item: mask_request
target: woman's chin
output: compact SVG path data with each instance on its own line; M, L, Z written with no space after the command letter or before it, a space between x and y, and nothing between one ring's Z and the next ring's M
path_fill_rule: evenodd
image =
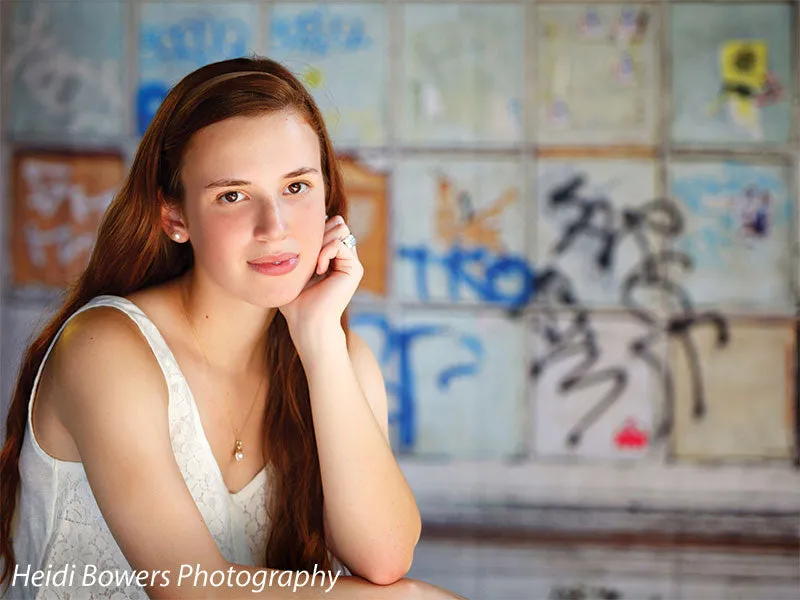
M260 293L250 299L252 303L265 308L278 308L286 305L295 300L303 290L305 286L304 280L293 277L291 278L281 278L267 284L261 286Z

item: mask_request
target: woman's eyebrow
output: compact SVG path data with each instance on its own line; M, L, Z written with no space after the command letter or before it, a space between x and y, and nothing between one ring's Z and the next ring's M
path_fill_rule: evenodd
M285 179L296 177L309 173L319 173L317 169L310 167L302 167L300 168L285 174L283 177Z
M222 179L211 182L204 187L207 189L223 187L230 187L251 185L252 182L245 180L241 180Z
M225 187L231 187L252 185L252 182L247 180L224 179L220 179L211 182L204 187L207 189ZM310 167L302 167L283 175L283 179L287 179L297 177L309 173L320 173L317 169Z

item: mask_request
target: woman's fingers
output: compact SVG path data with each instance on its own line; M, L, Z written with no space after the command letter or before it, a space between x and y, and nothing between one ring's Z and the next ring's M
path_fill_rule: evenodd
M355 254L342 243L339 238L333 238L322 248L318 260L317 269L317 273L321 274L328 271L331 261L338 258L356 260Z
M354 248L347 248L341 241L352 233L340 214L326 220L322 248L318 260L316 273L322 274L328 271L331 261L338 256L340 258L357 258L357 254Z
M345 224L345 221L343 217L339 215L336 215L327 219L325 223L325 231L326 233L333 228Z
M339 237L334 237L321 249L317 265L317 273L322 274L328 271L332 261L336 260L336 269L344 272L351 273L363 268L358 258L354 248L351 249L344 245Z
M340 224L326 230L325 234L323 238L323 246L329 242L334 239L341 239L345 237L350 234L350 228L345 224Z
M327 272L331 261L336 255L338 251L336 247L337 240L332 240L323 246L318 257L317 269L316 273L321 274Z

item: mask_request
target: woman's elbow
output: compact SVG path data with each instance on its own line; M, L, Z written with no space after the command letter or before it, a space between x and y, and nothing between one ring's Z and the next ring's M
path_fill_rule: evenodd
M391 557L387 557L375 564L365 573L361 576L378 585L390 585L400 580L406 576L410 569L413 561L413 547L410 550L401 554Z

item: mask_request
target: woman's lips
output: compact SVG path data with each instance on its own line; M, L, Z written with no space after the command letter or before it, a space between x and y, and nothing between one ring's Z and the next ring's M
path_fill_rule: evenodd
M267 259L257 259L261 262L256 263L248 261L248 265L254 270L265 275L275 276L287 274L295 269L299 261L299 256L295 254L284 254L274 257L270 257Z

